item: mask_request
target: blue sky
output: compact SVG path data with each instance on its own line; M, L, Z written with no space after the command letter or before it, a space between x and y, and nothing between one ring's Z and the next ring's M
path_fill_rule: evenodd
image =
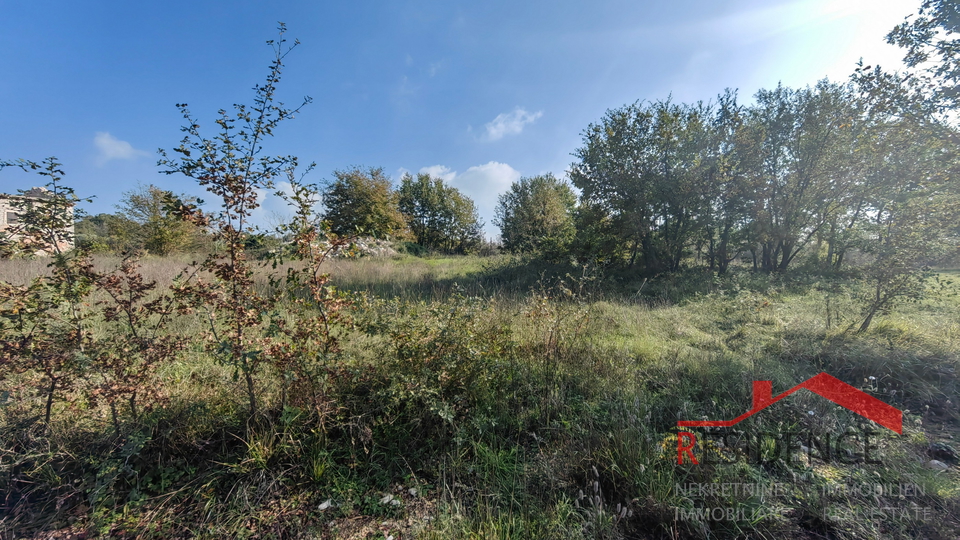
M173 104L185 101L211 136L216 110L250 100L252 86L263 81L271 56L265 41L274 37L278 20L287 23L289 36L303 42L287 59L278 99L292 105L308 95L315 99L297 118L282 125L266 148L269 153L298 155L302 163L316 162L315 183L331 177L331 171L356 165L382 167L397 180L403 171L427 171L444 178L476 200L490 237L498 232L491 222L497 195L520 177L549 172L562 177L581 141L581 132L610 109L640 100L708 101L728 87L738 89L743 100L782 81L787 86L805 86L827 76L836 81L848 77L858 59L896 68L900 51L882 42L884 34L916 9L920 2L880 0L710 0L574 2L441 1L343 2L166 1L159 2L0 0L0 158L37 160L57 155L78 194L97 196L88 213L112 212L122 193L143 182L212 199L186 178L158 174L156 150L179 144L181 119ZM7 169L0 173L0 193L42 184L41 179ZM268 197L257 219L266 225L282 218L283 205Z

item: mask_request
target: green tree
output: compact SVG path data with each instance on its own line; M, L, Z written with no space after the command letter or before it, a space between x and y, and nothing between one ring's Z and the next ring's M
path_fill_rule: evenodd
M858 247L869 258L861 270L869 292L864 299L864 316L858 331L866 331L876 315L888 312L897 301L921 299L926 294L927 279L932 268L956 256L960 245L956 224L960 216L960 193L955 178L960 165L954 141L958 139L956 130L930 116L924 117L904 113L904 108L890 108L884 95L868 94L867 99L871 127L869 145L866 149L867 165L863 193L866 209L857 229L862 239Z
M323 219L329 222L331 232L341 236L359 233L380 238L395 238L404 236L406 229L405 219L399 208L399 195L392 189L390 180L384 173L382 168L370 168L366 170L357 167L352 169L334 171L334 180L327 185L323 193L323 202L326 209Z
M628 252L631 266L641 250L647 268L657 265L652 247L652 231L656 227L652 204L654 188L652 174L654 156L652 151L656 118L655 110L651 107L637 103L619 109L609 110L599 124L591 124L583 133L584 145L573 154L580 160L571 167L570 176L572 182L581 192L580 205L589 211L580 212L579 231L590 231L590 248L604 251L590 254L596 258L616 260Z
M960 102L960 15L960 6L951 0L925 0L916 17L894 28L886 40L907 49L904 60L909 68L899 73L887 73L880 68L859 67L853 78L865 102L872 129L868 179L872 187L867 193L867 216L861 228L864 239L861 248L871 258L862 270L869 292L864 303L864 317L857 331L866 331L877 314L886 313L898 300L923 298L926 290L926 280L932 267L956 256L960 247L956 224L960 216L960 191L955 180L960 169L960 134L956 128L955 112Z
M177 196L172 192L151 184L146 186L138 185L136 189L124 192L121 201L117 206L119 219L112 220L111 224L121 238L127 237L132 239L132 244L153 254L160 255L193 250L203 245L204 230L196 224L182 219L172 211L171 205L178 201L194 205L202 204L202 200L183 194ZM124 230L124 227L134 225L130 230Z
M82 247L92 253L120 253L135 249L139 246L137 238L139 231L139 224L117 214L102 213L95 215L83 217L75 223L75 242L78 247Z
M601 258L616 260L626 258L631 268L639 259L645 269L652 272L678 269L689 248L708 224L710 205L708 183L711 178L709 108L702 104L678 105L663 101L647 104L638 103L608 112L599 124L590 125L584 133L584 146L573 153L580 161L572 165L570 175L573 183L581 192L581 206L586 210L579 213L578 231L590 231L591 238L578 237L594 248L601 248L606 252L595 254Z
M871 156L868 179L871 187L866 193L866 217L859 226L863 239L859 247L868 259L861 269L869 293L864 299L864 316L858 331L862 332L868 329L875 316L887 312L898 301L922 298L926 291L926 280L932 268L955 256L960 248L956 225L960 215L960 199L953 173L957 166L955 153L948 151L950 144L947 138L933 135L925 122L917 123L908 118L887 117L880 128L873 130L876 147Z
M473 201L455 188L444 183L442 179L434 178L427 174L418 174L416 178L406 173L402 179L399 191L399 205L401 212L405 215L411 231L420 245L428 249L449 253L469 253L475 251L482 242L482 224Z
M711 125L712 108L701 103L690 105L675 105L668 103L658 103L655 137L655 165L653 169L654 195L653 206L656 225L652 245L658 265L672 271L679 270L685 258L692 254L691 249L703 235L711 220L711 200L715 163Z
M924 0L916 16L895 27L887 36L887 42L905 49L904 63L911 69L903 75L892 75L894 79L905 82L909 79L908 85L925 97L927 102L933 106L931 110L942 111L956 108L960 103L960 5L954 0Z
M860 114L848 88L822 81L815 87L795 90L780 86L773 90L762 90L756 94L757 105L748 112L747 129L751 130L749 153L753 154L751 190L751 236L756 245L754 256L763 271L785 271L802 249L839 213L845 212L853 181L857 180L854 153Z
M857 332L865 332L877 314L887 312L896 302L906 299L919 299L924 297L928 278L932 267L957 254L960 247L956 234L951 231L960 216L960 205L954 194L931 194L927 189L919 189L913 192L901 192L870 221L867 229L872 241L865 244L863 249L872 259L862 269L868 289L864 304L864 317Z
M573 238L575 232L573 219L576 197L568 184L557 179L551 174L527 178L523 178L513 183L508 191L499 197L494 222L501 230L501 238L505 249L514 253L525 252L539 252L551 257L556 257L564 252Z
M704 158L708 166L706 186L710 208L705 220L703 232L707 246L707 258L710 269L722 274L726 273L730 263L740 255L746 247L750 195L749 185L750 144L744 139L747 135L745 128L745 108L737 103L736 94L729 90L719 97L716 111L710 126L709 135L712 139L707 146Z

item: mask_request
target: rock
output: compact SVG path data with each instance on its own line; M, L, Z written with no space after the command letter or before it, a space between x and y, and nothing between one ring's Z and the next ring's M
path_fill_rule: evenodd
M960 454L958 454L957 450L945 443L935 442L930 445L928 449L928 455L931 457L946 463L957 464L960 460Z
M949 465L940 461L936 460L931 460L927 463L927 467L931 469L940 471L949 469Z
M401 502L398 498L397 500L392 494L386 494L380 501L381 504L388 504L394 506L400 506Z

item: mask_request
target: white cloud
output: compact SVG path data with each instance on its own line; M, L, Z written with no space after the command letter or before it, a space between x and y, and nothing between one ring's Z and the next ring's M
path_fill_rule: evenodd
M97 159L97 164L101 166L112 160L130 160L151 155L147 152L136 149L129 143L118 139L107 132L97 132L94 138L94 143L99 152Z
M518 107L510 113L501 113L492 121L486 124L486 136L488 140L495 141L500 139L507 135L513 135L521 133L526 124L530 124L542 116L542 111L531 113L522 108Z
M492 220L494 210L500 193L507 191L512 183L520 179L521 173L505 163L492 161L485 164L468 168L464 173L457 175L452 179L451 184L472 198L476 203L479 211L486 221Z
M433 177L440 178L449 183L453 180L456 175L456 171L453 171L449 168L443 165L432 165L434 166L424 167L419 170L419 173L424 174L428 174Z
M497 201L500 194L508 190L511 184L520 179L521 173L505 163L492 161L485 164L468 168L464 173L460 174L443 165L437 165L421 168L419 172L428 174L442 179L472 199L476 205L479 214L484 223L484 232L487 237L492 238L498 235L499 231L492 222Z

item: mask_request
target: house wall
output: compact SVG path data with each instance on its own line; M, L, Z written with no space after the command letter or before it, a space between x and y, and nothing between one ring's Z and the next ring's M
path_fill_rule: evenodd
M4 195L0 195L0 229L5 229L8 225L7 216L8 218L8 213L13 212L13 209L10 203L10 199Z
M19 220L11 214L17 213L13 204L16 199L22 199L25 197L13 195L0 194L0 231L5 231L12 228L16 228ZM68 250L73 248L73 243L74 227L71 219L70 224L65 232L65 236L69 239L59 243L58 247L62 250ZM27 192L27 195L37 195L29 197L34 200L34 204L41 204L45 201L43 195L45 191L41 188L34 188ZM15 218L12 224L10 218ZM13 238L18 237L14 233Z

